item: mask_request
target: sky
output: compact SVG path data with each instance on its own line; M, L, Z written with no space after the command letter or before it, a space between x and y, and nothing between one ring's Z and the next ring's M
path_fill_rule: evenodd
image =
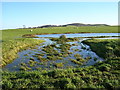
M22 28L24 24L27 27L41 26L44 25L61 25L73 23L77 23L94 24L105 24L114 25L118 25L118 2L2 2L2 29L7 29Z

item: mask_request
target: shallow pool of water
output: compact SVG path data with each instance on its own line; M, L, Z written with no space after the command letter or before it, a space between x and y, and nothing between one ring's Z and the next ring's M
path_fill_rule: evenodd
M44 56L42 57L46 58L46 53L43 51L42 50L43 47L49 45L50 45L56 42L54 42L47 38L41 38L44 39L46 42L43 43L36 47L38 48L34 49L31 49L25 50L21 52L18 53L18 58L16 59L11 63L7 65L2 69L4 70L15 71L19 71L20 67L21 67L21 63L24 63L33 70L36 70L40 68L45 69L49 69L47 70L55 68L53 65L53 64L58 63L62 63L64 64L63 67L60 68L62 69L70 67L80 67L80 66L70 61L70 59L75 59L74 55L76 54L80 54L83 59L84 57L84 59L88 57L92 57L86 62L84 62L84 66L87 66L92 65L99 61L103 61L103 59L98 56L92 51L91 50L89 46L82 43L80 42L84 40L85 39L80 39L79 41L71 42L67 42L72 45L73 44L76 44L73 46L71 46L70 50L68 51L73 53L68 55L70 56L64 57L63 56L62 60L58 59L59 60L52 60L45 62L41 62L40 59L39 61L37 57L34 57L34 55L39 53L40 54L44 54ZM33 66L32 67L28 64L30 60L30 58L33 58L37 63ZM94 59L95 58L98 60L94 61ZM84 46L84 50L83 48Z
M119 36L120 34L120 33L77 33L75 34L55 34L41 35L37 35L35 36L42 37L53 37L57 38L61 36L62 35L66 35L68 39L69 38L80 37L91 37L104 36Z
M84 62L85 63L81 66L85 66L93 65L97 62L99 61L103 61L104 59L98 56L95 52L91 51L90 47L88 45L81 43L83 40L91 39L89 38L79 38L79 40L74 42L68 42L66 43L73 45L71 44L76 44L70 48L69 52L71 52L71 54L70 54L66 57L62 57L62 60L59 59L55 60L50 60L46 62L42 62L36 57L34 56L39 53L39 54L43 54L43 58L46 58L47 56L46 52L45 52L42 50L44 46L51 45L51 44L55 44L57 42L53 41L52 41L48 38L43 38L46 37L59 37L63 34L49 34L47 35L36 35L42 38L34 38L37 39L41 39L46 41L36 47L35 49L31 49L25 50L21 52L18 53L18 58L17 58L11 63L7 65L2 69L4 70L15 71L19 71L21 66L21 63L25 63L30 69L31 67L31 70L45 69L50 70L48 69L52 69L56 68L54 66L55 63L61 63L65 64L60 68L63 69L70 67L82 67L79 65L74 63L69 60L71 59L75 59L74 55L77 54L81 55L82 58L85 59L89 57L90 57L88 61ZM65 34L63 35L65 35L69 38L78 37L88 37L105 36L118 36L118 33L86 33L82 34ZM31 66L28 64L32 57L36 63L32 66ZM96 38L99 39L115 39L119 37L109 37L107 38ZM56 46L59 46L57 43ZM58 50L59 52L59 49L55 49Z

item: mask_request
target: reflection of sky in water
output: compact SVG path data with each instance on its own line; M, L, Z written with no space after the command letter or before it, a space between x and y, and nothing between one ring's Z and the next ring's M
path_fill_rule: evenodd
M60 37L62 35L66 35L69 39L69 37L73 38L71 37L90 37L103 36L119 36L120 34L120 33L78 33L80 34L77 33L75 34L55 34L41 35L37 35L35 36L42 37Z
M72 44L76 44L76 46L72 46L69 51L74 53L72 54L67 57L63 58L63 60L57 60L53 61L53 60L43 63L45 64L43 65L40 64L41 62L36 58L38 57L33 57L33 55L35 55L37 53L44 53L44 56L42 57L46 57L46 54L41 50L43 46L46 46L54 43L56 42L49 40L51 39L45 38L35 38L37 39L41 39L47 41L43 43L38 46L37 45L37 49L31 49L25 50L21 52L18 53L18 58L16 59L11 63L5 66L3 69L4 70L6 69L12 71L18 71L20 67L20 63L28 63L30 59L30 57L35 58L33 59L39 63L38 65L37 63L36 66L32 67L32 71L33 70L37 67L45 68L49 68L51 65L51 63L62 63L60 62L64 63L63 69L64 68L68 67L66 66L71 66L76 67L77 65L70 61L70 57L71 59L75 59L74 55L76 54L80 54L83 58L90 57L92 58L89 60L87 60L89 61L83 64L88 65L92 65L99 61L100 60L104 60L95 54L97 53L92 52L89 46L82 43L80 42L87 39L90 39L88 38L83 38L78 41L72 42L68 42L66 43ZM113 39L117 37L112 37L110 38L99 38L102 39ZM73 36L73 33L71 37L77 36L75 33ZM94 58L97 58L97 61L94 61ZM75 49L79 49L79 51L75 51ZM111 34L111 36L115 35L117 34ZM54 35L55 37L58 36L57 37L60 35ZM45 37L48 37L50 35L51 36L50 34ZM81 48L83 47L86 49ZM93 32L92 35L94 35ZM102 35L104 35L103 32ZM90 32L89 34L91 34ZM59 46L58 44L57 46Z

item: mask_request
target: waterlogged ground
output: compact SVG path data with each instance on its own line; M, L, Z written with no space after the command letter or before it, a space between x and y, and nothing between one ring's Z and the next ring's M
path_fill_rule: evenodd
M90 47L80 42L83 40L81 40L73 42L66 42L70 45L71 45L69 52L69 54L66 54L58 56L58 57L56 56L54 60L49 60L47 56L48 52L47 54L46 52L42 50L44 46L51 45L54 43L55 45L55 42L50 40L50 39L45 38L46 42L42 43L41 45L36 47L35 49L31 49L25 50L21 52L18 53L18 58L14 60L11 64L9 64L3 68L3 70L16 71L20 70L21 69L29 70L46 69L61 68L76 67L92 65L100 60L104 60L102 58L98 57L95 53L91 51ZM84 59L83 61L83 65L81 62L81 64L73 61L76 59L76 55L78 57L80 57ZM54 48L60 53L61 53L60 50L61 49ZM25 69L24 67L22 68L20 67L24 66L28 67ZM56 44L57 47L61 46L59 45L61 44ZM40 60L39 57L40 56L43 60ZM51 59L53 59L52 57Z
M11 63L7 65L2 69L5 70L13 71L26 70L39 70L44 69L48 70L53 69L60 68L62 69L67 68L82 67L92 65L99 61L103 61L103 59L98 56L95 52L91 51L90 47L88 45L81 43L84 39L85 40L90 38L79 38L79 39L75 41L62 43L58 43L57 41L53 41L48 38L36 38L37 39L42 39L46 41L33 49L28 49L18 53L18 58L16 59ZM54 35L54 37L59 37L59 35L57 36ZM75 34L71 36L75 37ZM110 35L112 36L117 36L115 35ZM102 38L105 39L109 39L107 38ZM50 35L46 36L47 37ZM42 37L42 35L40 36ZM114 38L116 37L112 37Z

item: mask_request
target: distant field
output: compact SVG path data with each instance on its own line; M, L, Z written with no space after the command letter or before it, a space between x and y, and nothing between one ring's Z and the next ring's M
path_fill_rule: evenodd
M30 32L31 29L16 29L3 30L2 33L2 38L5 39L9 39L18 38L25 34L40 34L49 33L47 34L54 33L118 33L118 27L116 26L97 26L99 27L89 26L75 27L71 27L73 26L69 27L57 27L43 28L32 29L34 31Z

